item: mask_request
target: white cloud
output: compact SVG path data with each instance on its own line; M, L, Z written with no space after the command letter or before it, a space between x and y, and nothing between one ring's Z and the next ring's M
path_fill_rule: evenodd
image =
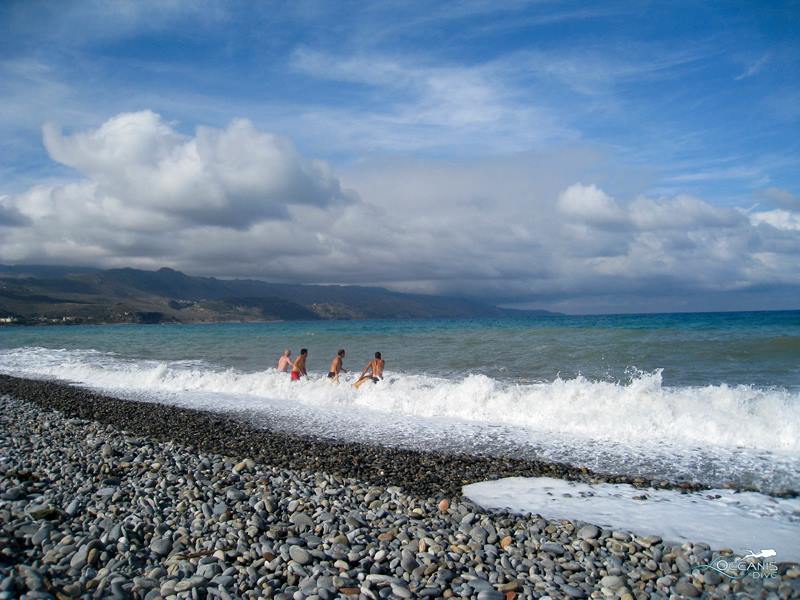
M764 55L748 63L743 72L734 78L737 80L742 80L753 76L759 73L768 61L770 58L769 54L764 54Z
M767 259L763 259L769 264L776 264L777 256L800 252L800 197L782 188L772 187L761 191L760 195L771 204L778 207L769 210L751 211L748 215L750 221L754 227L767 227L781 233L771 235L769 244L766 249L772 252ZM787 271L794 271L796 267L792 265Z
M763 223L767 224L777 229L787 231L800 231L800 213L790 211L782 209L774 209L774 210L759 212L751 215L750 219L755 225Z
M587 186L579 183L570 186L559 197L558 206L562 213L579 221L599 226L616 226L628 222L628 217L611 197L594 185Z
M663 199L655 199L644 197L637 198L624 207L595 185L585 185L578 183L570 186L559 196L558 205L560 211L578 222L586 223L596 227L627 228L631 230L650 231L667 231L675 229L684 230L694 228L734 227L746 218L738 211L714 206L696 198L684 195Z
M193 135L183 135L153 112L119 114L98 128L65 136L52 127L45 128L46 145L53 158L77 170L81 176L72 182L38 185L21 194L0 197L0 261L178 268L193 274L260 277L284 281L379 284L405 290L470 295L504 301L541 303L556 307L575 298L606 297L641 308L655 295L684 296L701 309L703 294L800 285L800 228L796 213L783 209L750 213L713 205L691 196L648 198L629 191L616 198L609 190L625 190L613 183L636 178L623 170L603 178L597 155L578 152L521 155L489 160L418 161L390 159L355 164L335 175L327 165L302 157L288 140L258 130L247 121L235 121L223 129L199 127Z
M656 200L649 198L641 197L634 200L629 207L631 221L638 229L647 230L664 230L679 229L683 230L699 227L711 229L735 227L743 222L744 218L739 211L728 208L715 206L694 197L685 195L681 195L671 198Z
M287 139L257 131L248 120L235 120L225 129L199 127L193 137L182 136L151 111L119 114L94 130L65 137L52 125L44 126L44 143L51 157L62 164L75 168L87 178L87 182L51 188L48 198L33 197L28 206L21 209L39 217L69 203L78 204L85 200L85 207L97 207L99 213L125 219L131 228L146 226L138 222L143 210L165 226L175 222L238 227L246 227L265 219L287 219L291 205L325 206L350 202L354 198L344 191L325 163L303 159Z
M472 65L427 64L423 61L369 54L341 56L300 48L292 54L292 65L296 71L318 78L368 86L359 95L364 105L343 110L325 107L307 110L303 118L320 130L343 141L346 146L395 151L441 148L480 149L481 154L491 150L514 151L526 150L552 139L574 139L577 135L559 119L524 92L505 65L489 62Z

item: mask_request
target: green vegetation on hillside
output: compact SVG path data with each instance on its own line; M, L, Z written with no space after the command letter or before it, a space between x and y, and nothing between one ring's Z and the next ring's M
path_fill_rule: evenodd
M21 323L133 323L247 321L390 318L431 318L501 316L520 313L467 299L400 293L376 287L279 284L247 279L223 280L207 277L194 277L165 267L155 272L127 268L106 270L47 266L0 266L0 318Z

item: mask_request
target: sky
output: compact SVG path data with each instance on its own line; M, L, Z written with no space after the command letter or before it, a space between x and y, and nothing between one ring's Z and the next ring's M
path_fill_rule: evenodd
M0 263L179 269L189 274L306 283L378 285L401 291L466 296L508 306L552 309L571 313L800 309L800 1L608 2L533 1L387 2L18 1L5 0L0 9Z

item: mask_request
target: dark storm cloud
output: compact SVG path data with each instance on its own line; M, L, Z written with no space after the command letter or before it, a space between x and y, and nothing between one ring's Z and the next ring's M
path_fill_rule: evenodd
M800 197L784 189L776 187L772 187L764 190L760 193L761 197L773 206L790 210L800 211Z
M25 217L13 206L4 206L3 202L4 198L0 197L0 227L16 227L24 225L27 225L31 222Z

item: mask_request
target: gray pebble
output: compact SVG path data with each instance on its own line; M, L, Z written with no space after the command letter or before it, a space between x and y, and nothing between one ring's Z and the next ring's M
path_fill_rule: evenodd
M289 552L292 559L301 565L305 565L311 562L311 556L309 552L300 546L295 545L290 547Z
M172 547L172 540L169 538L159 538L154 540L150 543L149 547L152 552L158 556L164 556L168 555Z
M65 510L65 513L70 516L74 516L77 512L80 506L80 500L77 496L69 503Z
M676 583L675 588L676 593L684 596L695 597L700 596L700 591L686 579L681 579Z
M600 581L600 586L607 589L612 590L617 590L625 585L625 580L619 576L615 576L610 575L603 577Z
M545 552L559 556L563 555L565 552L564 548L561 544L549 542L541 544L541 550Z
M581 540L590 540L595 539L599 536L600 532L599 528L593 525L585 525L578 530L577 535Z

